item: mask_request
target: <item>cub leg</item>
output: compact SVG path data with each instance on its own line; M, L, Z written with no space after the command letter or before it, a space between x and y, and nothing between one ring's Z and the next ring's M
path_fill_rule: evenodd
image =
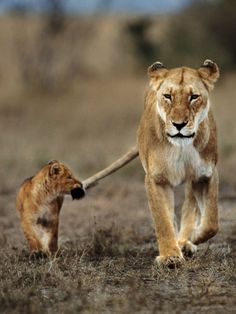
M197 223L199 212L198 206L194 195L191 182L187 182L186 184L185 191L185 199L182 208L181 213L181 220L180 231L178 237L178 243L183 252L187 255L191 255L197 251L197 246L195 245L189 240L193 230Z
M26 221L22 221L22 228L23 230L28 243L30 251L32 252L36 252L42 250L42 246L40 241L34 231L31 224Z
M49 249L50 254L53 255L58 251L58 219L54 222L54 226L53 224L52 229L50 233L50 239L48 247Z
M171 210L173 195L173 191L170 185L156 184L155 180L150 176L146 174L145 183L149 204L152 214L155 226L157 238L159 249L159 255L156 259L157 264L172 264L176 262L178 263L183 260L183 256L181 250L178 245L176 238L175 233L173 222L173 214L171 213L172 209Z
M37 228L38 233L37 235L41 242L42 248L42 250L46 253L50 255L54 255L57 251L58 247L57 242L58 244L58 233L59 217L59 213L55 214L47 213L45 215L38 217L37 221L38 229Z
M198 182L193 184L193 188L195 196L198 202L201 213L201 217L200 224L194 231L192 235L192 242L195 244L203 243L212 237L217 233L219 228L218 221L218 173L215 167L212 177L206 179L206 180Z

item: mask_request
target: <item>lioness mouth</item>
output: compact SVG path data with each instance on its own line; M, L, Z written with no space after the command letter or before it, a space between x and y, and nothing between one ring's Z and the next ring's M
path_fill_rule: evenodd
M193 133L189 135L183 135L182 133L178 133L174 135L169 135L171 134L167 133L168 136L172 138L190 138L194 137L195 133Z

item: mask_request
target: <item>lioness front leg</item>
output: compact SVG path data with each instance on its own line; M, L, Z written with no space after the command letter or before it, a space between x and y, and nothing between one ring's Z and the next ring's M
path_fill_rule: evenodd
M152 176L146 175L146 179L145 181L149 204L152 214L155 226L159 250L159 255L156 259L157 264L167 264L167 265L181 262L183 260L183 256L181 250L178 245L176 238L174 229L173 220L171 216L172 208L171 209L172 203L171 198L173 198L173 192L171 186L167 184L164 185L156 183Z
M215 167L212 177L201 182L193 184L193 188L195 195L196 199L198 200L199 206L201 213L201 219L200 224L194 231L192 235L192 242L195 244L203 243L212 237L217 233L219 228L218 221L218 173Z
M185 188L185 199L182 207L181 214L181 218L180 231L178 237L178 243L183 253L190 256L196 252L197 250L197 246L193 244L190 240L191 235L193 231L197 224L199 214L199 210L196 199L195 198L192 187L192 182L187 182Z

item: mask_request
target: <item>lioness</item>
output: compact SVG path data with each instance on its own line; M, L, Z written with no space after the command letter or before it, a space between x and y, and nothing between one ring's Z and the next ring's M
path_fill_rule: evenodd
M84 191L81 182L74 177L69 169L63 164L55 160L53 160L45 166L34 176L25 180L19 189L16 200L16 207L20 214L21 224L31 252L36 251L41 251L47 254L52 255L56 253L58 249L58 235L59 215L65 194L71 194L73 198L80 198L84 196Z
M145 183L149 203L155 226L159 249L159 256L155 259L158 264L167 264L178 263L184 260L182 252L192 253L196 252L196 245L205 241L214 236L218 230L218 211L217 207L218 187L218 175L216 167L217 159L217 149L216 126L210 106L209 93L219 77L219 70L217 64L207 59L199 69L184 67L167 70L161 62L156 62L148 68L150 83L145 102L145 106L138 132L138 142L140 158L146 174ZM186 181L185 199L182 209L181 225L179 233L175 230L174 217L174 205L173 188Z

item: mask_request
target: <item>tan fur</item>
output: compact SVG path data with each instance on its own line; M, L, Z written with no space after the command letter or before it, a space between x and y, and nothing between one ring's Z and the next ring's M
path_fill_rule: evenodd
M206 60L201 68L196 70L191 68L184 67L168 70L160 63L154 63L148 70L150 83L145 102L145 106L138 132L138 141L140 158L146 174L145 182L149 203L155 226L159 249L159 255L156 259L157 263L171 263L175 261L180 262L184 259L182 252L195 253L197 244L204 242L216 234L218 230L218 212L217 207L218 185L218 176L216 167L217 157L217 143L215 122L210 108L209 93L219 76L218 66L210 60ZM182 210L181 226L179 232L175 230L174 217L174 203L173 188L186 181L185 199ZM175 137L177 134L182 137Z
M70 194L71 190L77 188L82 188L82 183L74 177L69 169L63 164L57 161L52 161L41 169L34 177L25 180L19 189L16 200L16 207L20 214L21 224L31 252L36 251L42 251L48 254L53 254L57 252L58 248L58 235L59 215L65 194Z

